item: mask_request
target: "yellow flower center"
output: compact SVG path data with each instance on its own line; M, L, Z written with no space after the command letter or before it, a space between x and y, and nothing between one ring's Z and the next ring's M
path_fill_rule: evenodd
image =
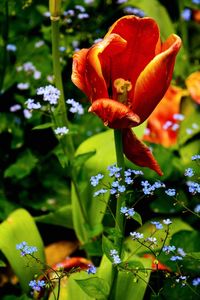
M125 103L127 100L127 93L132 89L132 85L130 81L126 80L125 80L122 78L117 78L114 82L114 86L116 90L118 97L118 99L117 100L122 103Z

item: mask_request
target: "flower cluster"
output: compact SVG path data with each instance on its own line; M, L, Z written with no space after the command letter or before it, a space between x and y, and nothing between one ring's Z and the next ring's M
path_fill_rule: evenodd
M66 102L66 103L71 105L70 109L68 110L72 113L76 113L80 115L82 115L84 112L82 105L78 102L77 102L73 99L68 99Z
M24 241L22 242L21 243L16 245L16 249L22 251L20 252L21 256L32 255L36 252L38 251L37 247L33 246L28 246L27 242Z
M156 189L163 188L165 187L165 184L159 181L157 181L153 184L150 184L148 180L144 180L146 181L141 181L141 184L143 188L142 189L143 193L146 195L153 195L153 194Z
M195 154L197 155L193 155L191 158L192 161L200 160L200 154Z
M120 185L119 181L116 181L112 182L110 191L111 195L116 195L114 194L122 193L126 191L126 189L125 185Z
M43 96L43 100L48 102L52 105L56 105L60 96L60 91L58 89L51 85L49 85L47 86L38 88L37 91L37 95L41 95Z
M171 261L178 261L184 259L182 258L186 256L186 254L182 248L179 248L175 249L177 248L173 245L165 245L164 247L163 245L162 251L166 254L170 254L171 252L175 255L172 255L170 258ZM175 253L173 252L177 251L177 253Z
M194 176L194 170L191 168L187 168L185 171L184 175L188 177L190 177Z
M62 136L68 133L69 131L69 129L65 126L61 127L57 127L56 129L54 129L55 134L59 136Z
M198 278L193 279L192 284L194 286L196 286L200 285L200 277L196 277Z
M27 107L27 109L32 110L36 109L36 110L41 108L41 104L38 102L35 103L34 101L36 100L32 99L29 98L25 103Z
M95 187L96 186L98 185L100 180L104 177L104 175L99 173L100 174L95 175L97 176L92 176L90 179L90 181L91 185Z
M128 218L129 218L133 217L135 213L134 208L121 207L120 212L126 216Z
M33 75L33 77L36 81L37 80L41 78L41 72L38 70L36 68L33 64L32 62L28 61L29 62L25 62L22 66L18 66L17 69L18 72L24 71L25 73Z
M120 258L117 250L113 249L114 250L110 250L110 256L111 256L113 260L113 264L115 264L116 265L121 263L121 259Z
M200 184L196 182L190 181L189 181L186 183L188 187L188 191L194 195L197 193L200 193Z
M89 274L96 274L96 267L93 265L88 265L88 269L85 271Z
M121 173L122 168L117 167L116 164L114 164L112 165L107 167L107 170L110 172L109 175L111 177L119 178L121 176L120 171Z
M176 195L176 190L174 189L169 189L165 190L165 192L168 196L172 197Z
M42 288L44 288L46 284L44 280L37 280L37 281L35 280L31 280L29 283L29 285L34 291L39 292L40 292Z

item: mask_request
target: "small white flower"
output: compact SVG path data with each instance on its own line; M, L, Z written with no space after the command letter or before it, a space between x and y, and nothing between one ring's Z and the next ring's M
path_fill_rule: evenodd
M21 90L25 90L29 89L29 85L30 87L29 83L18 83L17 86L18 89Z
M66 127L64 126L62 127L57 127L54 131L56 135L62 136L68 133L69 131L70 130Z

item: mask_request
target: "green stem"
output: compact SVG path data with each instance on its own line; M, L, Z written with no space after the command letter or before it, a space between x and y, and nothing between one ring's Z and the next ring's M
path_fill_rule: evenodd
M121 208L123 203L123 195L120 195L117 199L115 226L116 230L119 231L119 235L115 238L115 245L118 250L119 255L121 257L124 232L124 216L120 211ZM121 168L122 180L123 183L124 181L124 174L125 166L123 150L122 137L122 131L118 129L115 129L114 132L115 147L117 164L118 167ZM110 291L109 300L115 299L115 291L117 280L118 271L116 267L114 265L113 268L113 274L112 283Z
M60 91L61 95L60 95L58 108L59 112L59 116L61 116L61 122L60 126L64 126L69 127L69 122L67 118L67 114L64 95L62 80L61 71L60 59L59 48L59 20L53 20L51 21L52 35L52 48L53 66L55 81L56 88ZM73 141L71 135L66 135L65 138L69 160L73 159L74 153L74 148Z
M121 255L122 246L124 231L124 216L125 215L121 214L120 210L122 206L123 200L123 195L120 195L117 200L116 215L116 221L115 226L120 232L119 238L118 236L116 239L116 246L118 247L119 251L119 255ZM114 132L115 146L117 162L117 166L121 168L122 179L123 181L125 167L123 150L122 137L122 131L118 129L117 128Z
M52 36L52 48L53 66L55 81L56 88L60 91L60 95L58 107L58 112L53 113L53 119L56 126L64 126L69 127L69 122L67 118L67 114L64 95L62 80L59 49L59 18L54 18L51 20ZM60 141L63 152L69 159L69 163L73 161L74 157L74 146L72 138L70 135L64 135ZM89 224L88 218L81 200L81 197L76 180L76 174L74 174L73 170L70 170L71 176L72 181L74 185L81 212L84 222ZM61 120L60 118L61 115Z

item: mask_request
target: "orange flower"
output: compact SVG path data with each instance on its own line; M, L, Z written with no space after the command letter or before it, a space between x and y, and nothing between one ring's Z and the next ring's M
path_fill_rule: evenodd
M185 90L179 87L174 86L170 86L162 100L158 105L151 115L148 120L147 127L147 132L144 136L142 140L154 143L160 144L166 147L169 147L176 144L179 124L179 121L175 117L176 114L180 114L180 103L181 99L185 94ZM165 125L169 124L169 126Z
M163 97L169 85L171 80L176 56L181 46L181 41L179 37L173 34L163 43L161 43L159 29L155 21L150 18L140 18L133 16L125 16L115 22L111 27L103 40L97 43L88 49L83 49L75 53L73 59L73 65L72 80L76 86L80 88L88 97L92 104L88 111L93 112L101 118L107 127L122 129L123 139L123 150L128 159L140 166L145 166L154 170L161 175L162 173L159 166L147 146L137 139L130 127L137 126L146 120Z
M200 104L200 71L198 71L193 73L188 77L187 78L185 82L186 82L186 84L187 88L190 95L195 101L196 103Z

